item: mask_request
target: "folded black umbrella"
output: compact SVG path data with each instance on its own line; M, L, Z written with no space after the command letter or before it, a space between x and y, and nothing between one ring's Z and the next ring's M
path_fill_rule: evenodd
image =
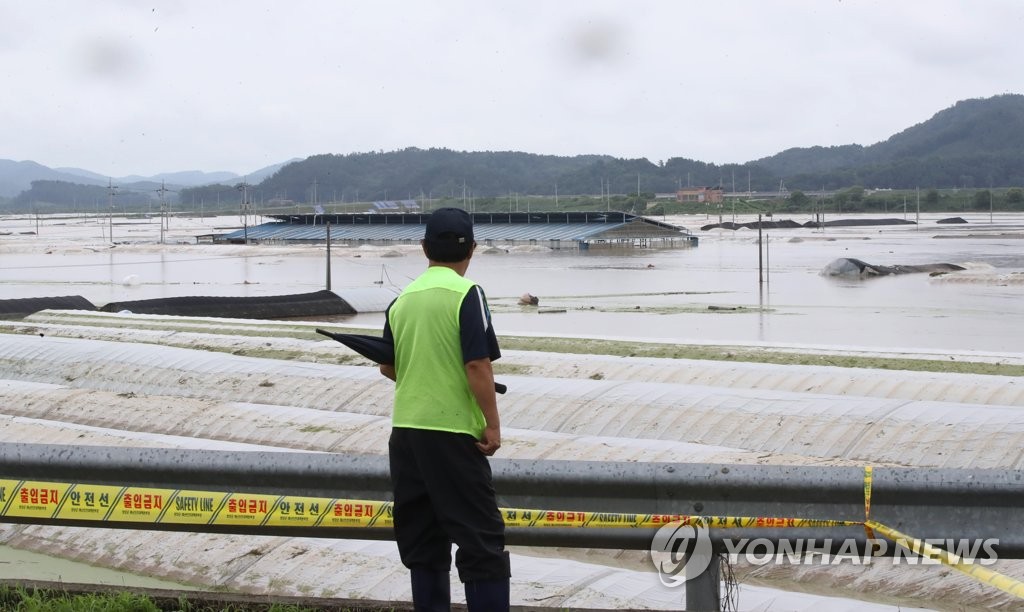
M330 332L317 327L316 332L331 338L341 343L374 362L379 364L394 365L394 345L381 337L361 334L346 334ZM506 385L495 382L495 393L504 394L507 390Z
M358 334L343 334L330 332L317 327L316 332L329 337L345 345L375 363L390 365L394 363L394 348L392 343L385 341L382 337Z

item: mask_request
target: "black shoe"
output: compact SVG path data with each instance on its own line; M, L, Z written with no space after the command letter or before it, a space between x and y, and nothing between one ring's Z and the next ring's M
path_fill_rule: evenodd
M465 583L465 591L467 604L469 612L508 612L510 604L510 585L509 578L504 579L475 581Z
M418 612L450 612L450 587L449 572L420 569L412 569L411 574L411 580L414 610Z

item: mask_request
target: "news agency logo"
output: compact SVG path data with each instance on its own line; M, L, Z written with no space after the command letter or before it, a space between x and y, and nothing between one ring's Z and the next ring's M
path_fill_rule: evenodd
M909 540L901 538L891 542L885 539L871 539L866 542L855 539L814 539L796 538L774 541L767 538L723 539L724 557L732 564L741 563L753 566L778 565L816 565L821 566L882 564L899 565L938 565L952 562L970 565L990 566L998 561L999 539L937 539ZM692 525L677 521L663 526L656 532L651 545L651 558L662 584L668 587L677 587L698 576L708 568L715 557L708 529L702 525Z
M651 545L651 558L662 584L668 587L676 587L701 574L710 566L713 556L712 545L708 528L701 525L690 525L677 521L665 525L656 532Z
M969 565L991 566L998 561L998 539L935 539L911 540L900 538L892 542L885 539L867 539L867 546L855 539L781 539L776 542L766 538L745 539L723 539L725 556L731 564L740 562L754 566L777 565L816 565L820 566L884 564L897 565L938 565L949 562L957 562Z

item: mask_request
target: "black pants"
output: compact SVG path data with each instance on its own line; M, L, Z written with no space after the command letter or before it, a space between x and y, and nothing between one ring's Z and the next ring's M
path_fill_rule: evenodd
M451 546L453 542L458 546L455 560L461 582L506 579L510 576L508 555L504 550L504 524L497 506L490 466L486 458L475 446L476 439L467 434L394 427L389 443L390 466L394 495L394 529L402 562L408 568L448 572L451 566Z

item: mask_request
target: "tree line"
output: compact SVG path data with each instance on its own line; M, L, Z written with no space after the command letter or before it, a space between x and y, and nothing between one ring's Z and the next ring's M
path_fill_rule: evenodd
M715 164L679 157L656 161L597 155L558 156L509 151L464 152L440 148L316 155L286 165L257 184L211 185L180 189L177 193L123 192L114 199L122 209L141 211L163 202L192 210L236 211L241 207L285 210L319 205L406 199L461 202L512 199L519 195L598 198L596 205L606 205L612 195L635 198L643 194L668 194L688 186L719 187L728 192L773 192L793 206L799 192L900 189L949 190L991 190L993 202L1002 190L1024 185L1024 96L1007 94L986 99L962 101L925 121L872 146L851 145L790 149L770 157L741 164ZM39 180L15 198L0 203L0 208L16 211L96 207L108 196L104 188ZM873 205L871 198L849 198L849 206ZM1008 195L1004 205L1015 204Z

